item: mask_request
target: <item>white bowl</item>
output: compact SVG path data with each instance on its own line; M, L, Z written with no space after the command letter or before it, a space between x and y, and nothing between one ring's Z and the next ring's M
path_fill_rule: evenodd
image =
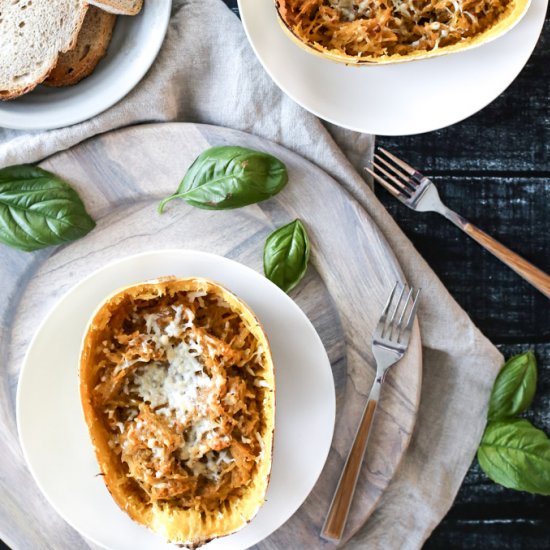
M157 56L167 31L171 10L171 0L145 0L142 11L136 16L118 16L113 35L107 54L100 62L93 73L76 85L63 88L51 88L44 86L39 86L31 92L11 101L0 102L0 127L29 130L39 130L59 128L82 122L104 111L119 101L130 92L144 76Z

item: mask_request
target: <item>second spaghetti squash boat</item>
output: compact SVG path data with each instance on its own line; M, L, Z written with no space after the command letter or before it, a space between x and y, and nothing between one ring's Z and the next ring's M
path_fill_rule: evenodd
M466 50L486 43L506 33L519 21L528 9L530 0L275 0L280 22L283 28L291 38L306 50L337 62L362 65L375 64L389 64L433 57Z
M129 286L106 300L93 316L85 336L81 355L80 386L84 415L107 488L118 505L134 519L170 541L194 547L238 530L251 520L264 502L271 466L275 405L274 369L267 337L252 311L232 293L214 282L199 278L167 278Z

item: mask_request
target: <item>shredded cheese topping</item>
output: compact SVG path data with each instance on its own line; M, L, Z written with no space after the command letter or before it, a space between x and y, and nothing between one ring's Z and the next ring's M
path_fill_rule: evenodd
M112 337L102 342L97 351L100 361L97 384L93 391L94 405L101 411L110 434L109 445L127 467L128 477L134 480L147 502L168 501L179 506L209 510L219 507L219 502L239 492L246 486L263 454L261 403L265 391L271 391L262 376L264 351L239 315L217 296L201 292L181 292L152 300L130 300L112 320Z
M484 31L494 25L509 5L511 0L280 0L279 10L283 18L302 41L319 45L327 49L355 57L367 56L378 57L386 55L406 55L419 50L429 51L455 44Z

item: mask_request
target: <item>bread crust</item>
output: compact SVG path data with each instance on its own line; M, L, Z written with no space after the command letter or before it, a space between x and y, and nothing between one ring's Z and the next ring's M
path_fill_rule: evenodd
M75 45L72 49L61 54L56 65L42 84L53 87L63 87L73 85L90 75L107 52L116 20L116 15L104 11L94 6L90 6L86 15Z
M215 538L228 535L244 527L256 514L264 501L271 469L275 411L275 390L274 369L268 339L260 323L248 306L233 294L220 285L209 280L200 278L180 278L170 277L125 287L106 299L93 315L83 340L80 364L80 392L83 412L105 484L118 506L137 522L146 526L169 541L197 547ZM93 403L92 392L97 383L98 374L94 356L98 346L102 348L109 322L127 299L152 300L181 291L204 291L222 298L245 323L247 327L264 349L262 379L267 384L263 399L263 423L260 435L264 451L248 486L244 489L241 497L234 497L221 503L219 509L211 512L183 508L160 502L145 502L136 495L135 486L131 486L125 466L109 444L109 433Z
M80 30L83 24L89 6L87 3L83 3L77 24L71 37L66 46L62 48L52 60L52 63L45 69L43 73L32 82L20 88L16 88L8 90L0 90L0 100L5 101L11 100L21 96L33 90L47 78L56 65L60 55L65 52L74 48L76 44Z

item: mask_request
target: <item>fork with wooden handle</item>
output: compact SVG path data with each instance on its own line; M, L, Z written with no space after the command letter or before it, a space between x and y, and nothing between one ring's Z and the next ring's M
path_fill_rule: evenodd
M444 205L440 198L435 184L428 178L406 163L384 149L379 147L372 163L374 170L366 168L367 172L379 183L404 204L413 210L421 212L431 211L441 214L452 222L546 296L550 299L550 276L478 228Z
M375 411L378 403L381 387L388 369L404 356L408 347L416 314L420 291L415 291L412 287L407 291L406 286L400 287L397 283L393 289L373 335L372 350L377 366L375 380L371 389L360 424L333 497L321 534L322 538L332 541L339 541L342 537L367 445Z

